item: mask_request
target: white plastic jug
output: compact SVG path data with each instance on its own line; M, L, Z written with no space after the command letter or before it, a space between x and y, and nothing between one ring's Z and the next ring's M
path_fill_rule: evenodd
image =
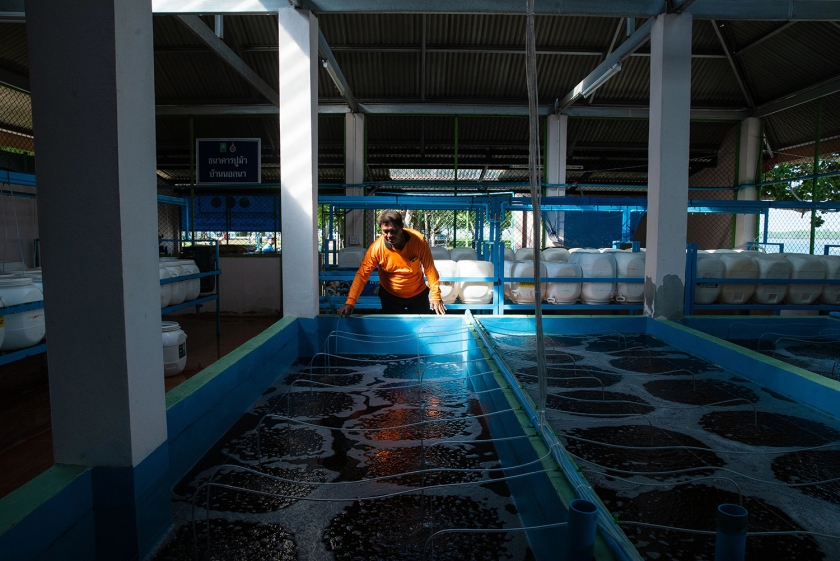
M430 247L432 257L435 261L440 260L450 260L450 252L447 248L440 246Z
M184 370L187 361L186 346L186 340L188 338L177 322L165 321L162 324L162 338L164 361L164 374L166 377L178 375Z
M160 285L160 307L165 308L170 305L171 298L172 284L166 284L164 285ZM171 278L171 273L165 263L161 262L159 265L159 280Z
M535 303L535 286L533 281L521 281L517 283L512 283L510 294L511 300L517 304L526 304ZM512 277L529 277L533 280L534 272L533 261L516 261L512 271ZM540 262L541 277L548 277L545 262ZM541 293L545 293L545 283L541 283Z
M768 254L761 252L749 252L749 255L754 258L759 267L759 278L766 279L789 279L791 274L792 267L790 262L786 259L784 254ZM785 297L788 289L788 284L758 284L751 300L759 304L781 304Z
M550 304L572 304L576 303L581 293L581 283L573 283L547 282L543 297ZM581 268L578 264L558 261L545 261L546 277L575 277L579 278L583 275Z
M616 261L613 253L601 253L595 249L579 249L570 255L570 262L576 263L581 266L583 278L616 278ZM601 283L583 282L581 293L581 300L588 304L596 304L609 303L616 288L616 283Z
M471 260L477 260L477 254L475 250L471 248L454 248L449 251L450 259L454 261Z
M570 254L568 250L564 248L552 247L543 250L542 255L542 260L548 262L554 261L557 262L568 262Z
M506 260L504 261L503 274L504 277L513 277L513 269L516 263L516 260ZM510 300L511 296L511 290L514 284L518 284L519 283L505 282L504 285L504 297Z
M436 269L440 277L459 277L459 263L451 260L435 260L434 262ZM454 281L441 281L439 285L440 286L441 298L445 304L450 304L455 302L458 295L458 283Z
M44 308L3 316L4 336L0 350L6 351L22 349L35 345L41 341L45 335ZM33 285L32 279L24 277L14 277L10 278L0 278L0 297L6 306L14 306L43 300L43 293Z
M820 297L820 302L832 305L840 305L840 284L826 284ZM827 272L826 279L840 280L840 256L835 256L831 255L821 257L826 266Z
M696 277L698 280L706 278L724 278L725 268L723 261L716 255L700 252L697 255L697 266ZM722 289L722 285L718 283L710 283L696 282L694 304L706 305L714 303L720 295Z
M180 304L184 302L186 297L186 282L182 281L167 284L166 286L171 286L171 292L169 306ZM177 259L162 261L162 264L166 267L170 274L170 278L179 277L187 274L183 267L180 264Z
M515 251L515 260L518 261L528 261L528 260L532 261L534 257L534 252L533 248L524 247L519 249Z
M342 268L349 268L358 269L366 252L365 248L357 247L347 247L339 250L338 253L338 266Z
M618 250L615 252L611 252L616 261L617 273L617 278L645 278L645 262L646 254L641 252L634 253ZM615 298L618 303L638 303L644 301L644 283L624 283L618 282L616 286L616 291Z
M755 260L749 255L728 250L724 251L715 250L714 255L724 263L724 278L754 279L759 277L759 267ZM754 293L756 288L756 284L724 284L721 289L719 301L724 304L737 305L746 304Z
M186 292L184 301L191 301L197 299L200 293L200 278L185 281ZM184 260L179 260L178 262L182 267L186 274L196 274L201 273L194 260Z
M825 280L827 273L827 266L820 256L797 254L786 254L788 260L792 266L791 279L804 279ZM820 296L825 285L819 282L818 284L791 284L784 301L788 304L810 305Z
M504 257L503 257L505 261L516 261L515 252L511 249L505 246L504 251Z
M482 282L466 281L459 283L458 292L462 303L469 304L488 304L493 302L493 282ZM475 260L462 260L457 262L459 276L464 277L492 277L494 274L494 266L492 262Z

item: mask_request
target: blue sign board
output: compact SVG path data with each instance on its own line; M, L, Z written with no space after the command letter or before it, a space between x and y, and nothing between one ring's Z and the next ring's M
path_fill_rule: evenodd
M196 177L199 184L217 183L230 184L261 184L261 139L257 138L244 139L240 138L216 138L214 139L196 139Z

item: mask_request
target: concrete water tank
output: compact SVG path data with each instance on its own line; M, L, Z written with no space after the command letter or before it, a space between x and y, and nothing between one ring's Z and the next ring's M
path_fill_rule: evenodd
M177 322L165 321L162 324L162 338L164 362L164 374L166 377L178 375L184 370L187 361L186 344L187 337Z
M349 247L338 250L338 266L344 268L358 269L366 252L365 248L357 247Z
M470 260L474 261L477 260L477 254L475 250L471 248L454 248L449 251L450 259L454 261Z
M431 247L431 254L434 260L450 260L450 251L444 247L438 246L436 247Z
M634 253L618 250L615 252L611 252L616 262L617 278L645 278L645 253L639 252ZM624 283L618 282L616 286L616 292L615 297L617 302L622 303L639 303L644 301L644 283Z
M0 350L7 351L22 349L35 345L45 336L44 308L6 315L3 319L4 327L4 337ZM43 300L43 293L34 286L32 279L24 277L0 278L0 297L6 306L14 306Z
M535 287L533 282L521 281L517 283L511 283L510 297L513 302L517 304L526 304L535 303ZM534 272L534 265L533 261L516 261L511 272L513 277L529 277L533 280ZM540 263L541 269L541 277L548 277L545 263ZM541 292L545 292L545 283L541 283Z
M595 249L580 249L571 254L569 261L581 265L583 278L616 278L616 262L613 252L602 253ZM609 303L616 288L616 283L601 283L583 282L581 293L581 300L588 304L598 304Z
M488 304L493 302L493 282L480 282L466 281L459 283L458 292L462 303L469 304ZM493 263L488 261L468 260L457 261L459 276L466 277L492 277L494 274L494 267Z
M550 261L561 262L568 262L570 254L568 250L564 248L550 247L552 248L547 248L542 251L542 260L546 262L552 262Z
M724 278L754 279L759 277L759 267L755 260L749 255L728 250L724 251L716 250L713 254L722 260L724 267ZM738 305L747 303L754 293L756 288L756 284L723 284L719 300L722 304Z
M749 252L748 254L754 258L759 267L759 278L766 279L790 279L791 271L792 267L790 262L786 259L784 254L768 254L761 252ZM788 288L788 284L758 284L752 299L755 303L762 304L781 304L787 293Z
M797 254L786 254L788 260L791 264L792 268L791 279L804 279L825 280L827 273L827 266L820 256ZM788 304L809 305L819 298L825 285L819 282L818 284L791 284L784 301Z
M581 295L581 283L571 283L549 282L545 284L546 288L543 294L543 299L550 304L575 304ZM557 261L546 261L544 265L546 269L546 277L582 277L582 271L579 264Z
M451 260L435 259L434 264L437 271L440 277L455 277L459 276L459 266L457 262ZM446 304L454 303L458 295L458 283L453 281L440 281L441 300Z
M696 279L713 278L724 278L725 270L725 266L720 257L713 254L699 252L697 255L697 266ZM722 289L722 285L718 283L710 283L696 282L694 304L706 305L714 303L720 295Z
M840 285L836 284L826 284L820 296L820 302L825 304L836 305L840 305ZM827 272L826 279L840 280L840 256L830 256L821 256L821 258L826 266Z

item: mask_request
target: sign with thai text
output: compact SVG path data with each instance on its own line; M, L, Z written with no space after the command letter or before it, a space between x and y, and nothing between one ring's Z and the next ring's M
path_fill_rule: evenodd
M196 176L198 184L218 183L229 184L261 184L261 139L257 138L216 138L214 139L196 139Z

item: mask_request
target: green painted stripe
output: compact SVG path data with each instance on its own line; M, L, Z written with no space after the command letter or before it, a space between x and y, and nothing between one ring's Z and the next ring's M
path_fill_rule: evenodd
M89 468L85 466L56 464L44 472L0 500L0 536L19 523L43 504L57 495L77 478L86 472Z
M284 317L264 331L184 382L166 393L166 407L169 409L221 374L227 369L285 329L290 328L296 329L295 325L297 318L293 317Z
M567 508L572 501L578 498L577 493L563 474L562 469L554 459L545 443L534 427L522 406L476 332L474 326L469 326L470 331L486 362L492 370L495 381L502 391L522 428L524 434L528 435L528 439L539 459L546 456L541 463L560 500ZM600 533L596 533L595 554L595 559L601 561L614 561L615 558ZM531 399L527 392L523 392L526 397ZM601 507L608 511L602 502Z

